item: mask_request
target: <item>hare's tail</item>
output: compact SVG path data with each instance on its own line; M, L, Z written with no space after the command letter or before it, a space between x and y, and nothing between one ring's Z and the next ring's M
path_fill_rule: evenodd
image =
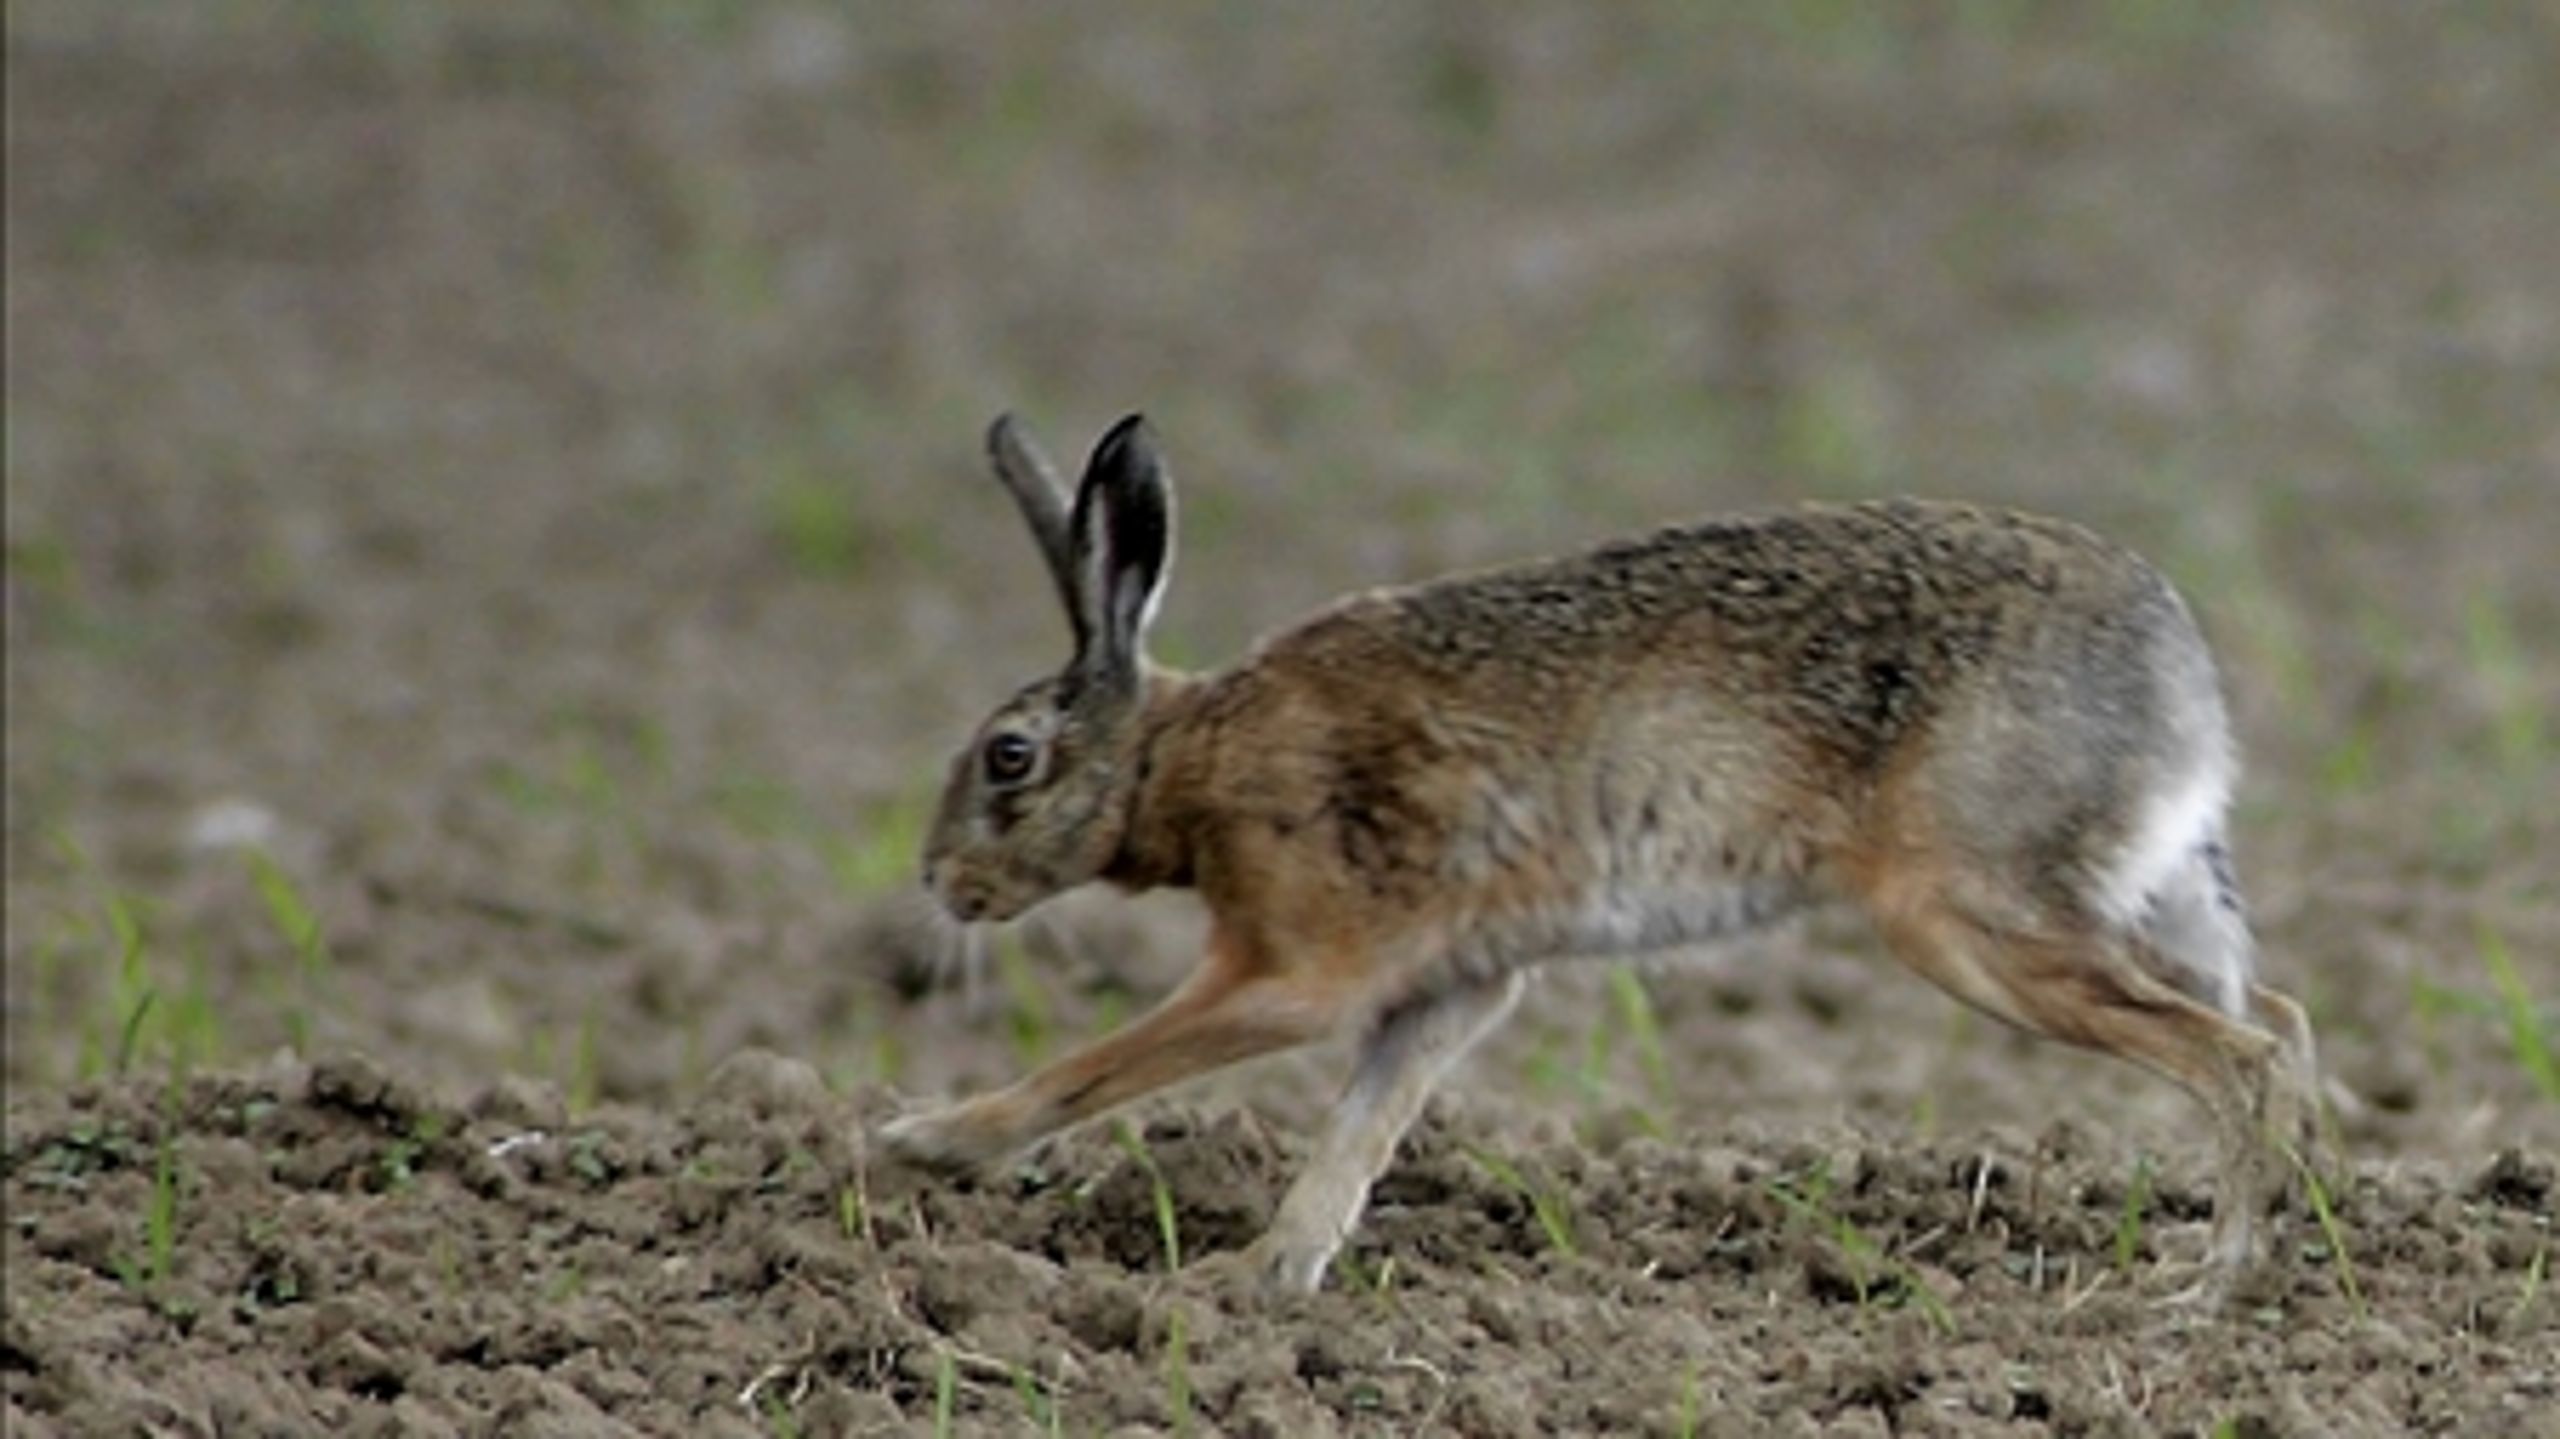
M2261 1114L2263 1137L2281 1146L2295 1146L2295 1158L2308 1161L2320 1148L2317 1063L2311 1026L2299 1003L2256 980L2255 946L2226 841L2218 825L2191 851L2154 894L2141 920L2138 952L2161 979L2230 1018L2263 1031L2276 1041L2277 1050ZM2320 1154L2322 1163L2334 1165L2334 1155Z
M2191 845L2148 896L2137 923L2142 949L2162 980L2235 1019L2250 1015L2249 995L2255 980L2255 947L2232 867L2227 843L2218 825Z

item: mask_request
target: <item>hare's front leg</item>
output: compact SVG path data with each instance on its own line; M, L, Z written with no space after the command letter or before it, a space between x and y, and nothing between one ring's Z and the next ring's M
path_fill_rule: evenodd
M1206 962L1164 1003L1120 1030L1000 1090L935 1110L892 1120L879 1133L890 1153L907 1162L946 1173L975 1169L1054 1132L1170 1084L1259 1054L1308 1042L1330 1031L1344 1007L1342 997L1309 976L1255 969L1241 961L1235 948L1213 942Z
M1271 1227L1256 1245L1253 1254L1263 1281L1274 1290L1312 1292L1360 1216L1373 1183L1391 1161L1400 1138L1420 1114L1433 1089L1467 1050L1508 1016L1524 987L1524 975L1514 974L1407 1001L1383 1015L1364 1042L1354 1077L1330 1114L1315 1153L1283 1199Z

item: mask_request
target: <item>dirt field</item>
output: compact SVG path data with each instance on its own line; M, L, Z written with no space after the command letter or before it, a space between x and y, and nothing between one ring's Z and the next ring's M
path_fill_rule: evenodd
M2560 313L2560 21L2530 3L1527 7L495 6L22 3L7 15L6 1283L0 1390L17 1433L2560 1433L2560 1301L2548 1281L2560 1169ZM1164 432L1184 505L1163 657L1206 666L1330 594L1790 496L1944 493L2068 514L2135 543L2180 580L2218 643L2250 762L2236 836L2269 976L2311 1008L2350 1171L2279 1219L2273 1266L2219 1319L2171 1306L2209 1215L2201 1123L2166 1087L1967 1016L1829 916L1711 956L1555 969L1417 1131L1323 1295L1260 1300L1234 1274L1344 1068L1328 1049L1226 1075L955 1188L892 1171L863 1139L890 1112L1002 1080L1143 1006L1184 972L1201 920L1181 896L1072 895L999 936L964 975L911 893L916 841L948 749L983 708L1063 655L1049 584L977 454L981 427L1014 407L1067 454L1137 407Z

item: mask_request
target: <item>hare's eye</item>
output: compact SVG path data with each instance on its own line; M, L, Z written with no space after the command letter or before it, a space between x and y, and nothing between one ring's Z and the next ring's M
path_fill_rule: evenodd
M988 738L983 751L983 760L986 776L990 782L1001 785L1017 783L1028 777L1036 761L1037 749L1032 739L1018 733L1000 732Z

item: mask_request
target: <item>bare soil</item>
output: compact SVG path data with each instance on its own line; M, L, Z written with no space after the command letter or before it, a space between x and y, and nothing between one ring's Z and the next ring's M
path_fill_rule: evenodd
M1288 1178L1297 1142L1236 1111L1161 1113L1133 1147L1088 1134L986 1183L946 1189L866 1171L847 1105L802 1064L750 1052L685 1104L567 1114L555 1093L511 1082L445 1107L361 1060L56 1097L19 1115L10 1143L10 1402L76 1432L753 1433L921 1431L946 1412L962 1430L1040 1432L1052 1410L1069 1431L1565 1433L1980 1432L2546 1432L2560 1392L2547 1307L2524 1300L2522 1274L2547 1249L2555 1173L2550 1159L2511 1151L2467 1170L2367 1168L2341 1198L2355 1289L2309 1222L2292 1224L2280 1261L2227 1319L2162 1306L2160 1251L2205 1212L2201 1193L2169 1178L2148 1193L2153 1221L2117 1260L2126 1175L2076 1130L1948 1143L1735 1129L1591 1145L1529 1133L1472 1104L1457 1104L1412 1141L1332 1293L1274 1302L1217 1261L1249 1239ZM164 1161L185 1176L169 1273L137 1284L139 1214ZM1549 1203L1549 1220L1481 1154L1491 1151Z
M1710 1433L2560 1434L2560 1301L2548 1284L2560 1172L2560 753L2560 29L2535 5L1496 7L519 6L54 3L7 16L6 1125L0 1395L13 1434ZM2270 978L2311 1008L2347 1162L2322 1211L2298 1193L2276 1219L2272 1262L2226 1314L2177 1306L2209 1209L2197 1116L2159 1084L1969 1017L1833 919L1652 968L1558 967L1414 1134L1324 1294L1279 1302L1247 1293L1232 1265L1289 1178L1343 1058L1325 1049L1228 1074L956 1186L874 1163L864 1134L896 1109L1000 1081L1142 1006L1181 975L1201 922L1182 896L1070 895L959 965L910 892L915 837L949 744L1063 644L1045 579L975 455L982 424L1013 406L1067 453L1130 408L1154 415L1183 488L1183 549L1162 628L1168 659L1209 665L1330 594L1799 494L1945 493L2073 515L2157 556L2215 634L2250 759L2237 840Z

